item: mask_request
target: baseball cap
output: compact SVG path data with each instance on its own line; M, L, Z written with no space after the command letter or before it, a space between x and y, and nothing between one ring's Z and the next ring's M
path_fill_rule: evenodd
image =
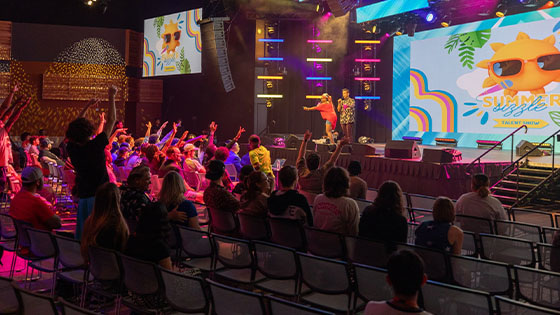
M42 147L46 147L50 144L54 144L52 143L54 142L47 138L43 138L41 139L40 140L40 146Z
M187 143L186 145L185 143L184 150L186 152L196 149L195 148L195 146L191 143Z
M26 167L22 172L21 176L23 185L24 184L26 184L35 182L39 180L43 177L43 174L41 169L37 167Z

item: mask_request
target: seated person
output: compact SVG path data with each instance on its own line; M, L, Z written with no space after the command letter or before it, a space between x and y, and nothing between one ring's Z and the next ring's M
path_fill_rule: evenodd
M356 199L365 199L368 188L367 183L361 178L359 176L362 170L361 165L359 161L351 161L348 166L348 171L350 175L350 182L349 197Z
M41 162L46 163L54 163L59 166L64 166L65 163L57 156L49 150L53 149L52 148L52 144L53 142L47 138L44 138L40 140L40 149L39 158Z
M209 207L221 211L226 211L236 213L240 207L240 203L223 185L222 178L225 172L225 166L223 162L218 160L211 160L208 165L205 177L211 182L204 192L203 197L204 203Z
M129 154L129 150L127 146L121 146L117 152L117 157L114 161L114 165L118 167L125 167L127 163L127 159Z
M230 164L234 165L236 169L238 174L241 172L242 165L241 163L241 159L238 155L240 149L239 145L236 141L232 141L227 143L228 147L231 146L231 147L228 158L226 159L225 164Z
M112 183L104 183L97 191L92 214L86 220L84 224L84 230L82 235L81 246L82 255L87 262L88 258L88 250L89 246L96 246L122 252L125 248L126 243L129 236L129 230L120 210L120 192L118 187Z
M128 225L131 235L135 232L140 216L142 209L148 206L151 202L148 193L151 182L151 175L150 168L144 165L140 165L131 170L126 182L121 187L120 209L121 209L123 216Z
M349 176L345 169L338 167L332 167L327 173L324 179L324 194L318 195L315 199L313 207L313 214L314 224L317 228L346 235L357 235L360 215L358 206L356 201L347 196L349 185Z
M364 209L359 225L359 236L371 239L382 241L389 243L394 242L406 243L408 231L407 221L404 215L404 210L402 191L398 183L391 181L386 181L381 185L377 196L373 204ZM392 245L387 250L393 250Z
M424 271L424 266L423 262L419 256L413 252L406 250L402 250L391 255L387 262L387 283L392 287L393 293L393 299L389 301L370 301L365 308L364 315L395 315L410 314L429 315L429 313L420 308L417 302L420 289L427 281L427 277Z
M274 217L281 217L305 221L308 226L313 226L313 217L307 199L295 189L298 181L297 170L294 166L289 165L284 167L278 172L278 177L280 185L280 189L273 192L268 199L269 216Z
M456 204L456 213L459 214L479 217L491 220L509 220L507 213L498 199L490 195L490 189L489 191L490 182L488 177L484 174L476 174L472 177L471 184L472 192L461 195ZM468 220L469 219L463 221L460 217L458 220L463 230L479 233L486 232L482 228Z
M433 206L433 216L434 220L430 221L425 221L415 230L415 244L421 246L428 247L452 253L456 255L460 255L464 236L462 230L452 224L455 220L455 212L453 203L448 197L439 197L435 202Z
M255 171L249 175L246 180L247 186L247 191L241 197L241 208L240 213L251 215L263 218L267 216L268 211L267 202L269 195L269 184L267 176L262 171Z
M23 171L21 176L22 182L22 189L15 196L10 205L10 209L9 213L14 219L26 222L31 224L33 228L50 231L61 227L61 219L53 212L53 206L42 197L37 194L43 187L43 174L41 169L37 167L26 167Z
M240 173L239 174L239 182L234 188L232 192L235 195L241 196L242 195L246 192L247 188L246 187L246 182L245 184L246 179L254 170L253 166L251 165L246 165L244 166L243 166Z
M195 229L200 229L197 211L193 203L186 199L185 195L187 191L182 178L177 172L171 171L164 178L159 196L159 201L165 205L169 215L169 219L179 222L179 223Z
M183 167L185 171L191 172L206 173L206 170L195 156L196 150L195 146L191 143L187 143L184 147L184 155L185 159L183 163Z

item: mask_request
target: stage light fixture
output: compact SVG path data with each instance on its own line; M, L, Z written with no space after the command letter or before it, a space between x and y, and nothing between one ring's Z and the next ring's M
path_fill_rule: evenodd
M333 43L333 40L320 40L314 39L316 40L311 39L313 40L307 40L307 43L317 43L328 44Z
M274 87L273 82L269 80L270 81L266 81L266 85L267 89L272 89Z
M267 43L266 46L268 52L270 53L274 53L276 49L276 48L275 44L271 43Z
M354 60L356 61L354 62L361 62L359 63L366 62L375 62L377 63L382 61L379 59L373 59L363 58L359 58Z
M314 45L314 48L317 53L321 53L322 49L320 45L319 44L315 44L317 45Z
M283 98L283 95L279 94L257 94L257 98Z
M430 11L426 14L425 18L426 22L431 23L435 22L436 18L436 16L435 12L431 11Z
M371 111L371 100L367 99L365 99L364 102L364 111Z
M358 138L358 143L363 144L372 144L374 143L374 139L369 137L363 136L362 136Z
M372 68L371 64L369 63L364 63L363 66L365 72L371 72Z
M380 81L380 78L376 77L355 77L354 79L357 81Z
M380 44L380 41L378 40L355 40L355 44ZM371 48L371 46L366 46L364 47L369 47L370 50Z
M410 23L406 25L406 30L409 37L414 37L417 26L417 24L415 23Z
M259 42L277 43L283 43L284 41L284 39L280 39L266 38L262 38L258 40L260 41Z
M332 80L332 77L306 77L306 80L311 81L328 81Z
M259 57L258 60L261 61L282 61L285 59L282 57Z
M257 79L268 80L281 80L284 78L281 76L257 76Z
M322 72L324 69L323 65L320 63L314 63L314 67L318 72Z
M395 35L398 36L402 35L403 33L403 32L402 28L397 28L395 32Z
M378 100L381 98L378 96L355 96L355 99L358 100Z
M272 25L268 26L267 27L267 32L269 36L271 36L275 34L276 32L276 28Z
M306 99L321 99L322 97L322 95L306 95Z
M332 58L307 58L307 61L310 62L331 62L333 61Z
M367 92L371 91L371 83L370 85L369 81L364 81L363 84L364 91L368 91Z
M451 21L448 15L446 15L442 17L440 24L443 27L449 27L451 25Z
M267 99L266 102L266 106L267 108L271 108L272 106L272 101L269 99Z
M372 51L372 47L373 46L367 45L363 47L364 51Z
M91 0L89 0L87 3L87 5L92 6L93 5L93 1Z

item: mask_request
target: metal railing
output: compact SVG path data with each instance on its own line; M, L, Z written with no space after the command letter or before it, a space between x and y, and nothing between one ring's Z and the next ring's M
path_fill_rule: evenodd
M528 129L527 125L522 125L493 146L486 151L468 165L467 164L466 170L467 174L471 175L471 169L478 161L478 163L480 167L482 158L492 151L497 147L503 144L503 142L504 142L511 137L511 153L510 162L513 163L513 155L514 139L514 135L520 130L524 128L525 130L525 134L527 133Z
M556 177L559 173L555 166L555 151L556 137L560 132L560 130L558 130L540 143L536 145L530 150L525 153L515 161L514 161L507 167L503 170L501 179L496 182L492 187L493 188L501 182L505 178L512 174L514 172L516 172L516 202L512 206L516 206L520 202L524 200L538 191L542 188L542 186L549 182ZM528 158L534 151L540 148L551 139L552 137L552 147L551 156L552 160L551 171L549 175L540 183L520 198L519 195L519 173L520 165L523 160Z

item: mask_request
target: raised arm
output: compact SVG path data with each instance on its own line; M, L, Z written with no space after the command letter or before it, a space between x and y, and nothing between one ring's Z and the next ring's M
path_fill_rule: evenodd
M214 144L214 139L215 133L218 127L218 125L213 121L212 121L209 127L210 131L210 137L209 135L208 145L213 144Z
M9 118L5 126L5 129L8 133L19 118L24 109L28 106L31 100L31 97L29 97L27 101L20 107L16 113Z
M340 155L342 150L343 146L349 143L349 138L347 137L343 137L339 142L336 148L336 149L329 160L327 162L325 165L326 168L330 168L330 167L334 166Z
M3 123L6 124L7 120L13 115L15 110L26 100L22 97L16 101L10 106L0 113L0 119L1 117Z
M106 135L109 135L113 129L116 121L116 109L115 98L118 91L118 88L115 86L110 86L108 90L109 98L109 104L107 121L105 126L104 127L103 131L104 131Z
M164 129L168 123L168 121L165 121L158 130L156 134L157 135L157 139L156 142L159 142L161 135Z
M152 126L151 122L149 121L146 125L147 128L143 142L143 143L147 143L149 142L149 138L151 134L151 130Z
M114 142L117 135L117 134L122 133L126 133L128 128L124 128L120 129L116 129L110 136L108 140L109 140L108 143L109 141L108 147L111 147L112 143Z
M306 111L313 111L318 110L318 106L310 107L305 107L304 105L303 110Z
M296 163L305 157L306 153L307 144L310 139L311 139L312 135L312 133L308 130L307 129L304 135L304 138L301 144L296 162Z
M13 100L13 98L15 94L19 89L16 82L9 94L4 100L1 106L0 107L0 111L5 111L9 107Z
M238 131L236 135L227 145L228 150L232 150L231 149L238 141L241 136L246 130L241 126L240 126Z
M189 132L187 129L186 132L185 130L181 137L177 143L177 147L181 147L185 144L183 142L184 140L187 136Z
M85 115L87 111L90 107L99 103L99 99L95 99L95 98L88 101L88 102L81 112L79 113L78 117L85 117Z
M103 112L100 115L100 121L97 129L95 134L97 135L104 131L103 130L103 129L106 122L105 115Z
M173 129L172 134L167 141L161 151L162 152L165 154L168 148L170 147L173 140L177 131L177 127L178 128L176 123L173 123Z

